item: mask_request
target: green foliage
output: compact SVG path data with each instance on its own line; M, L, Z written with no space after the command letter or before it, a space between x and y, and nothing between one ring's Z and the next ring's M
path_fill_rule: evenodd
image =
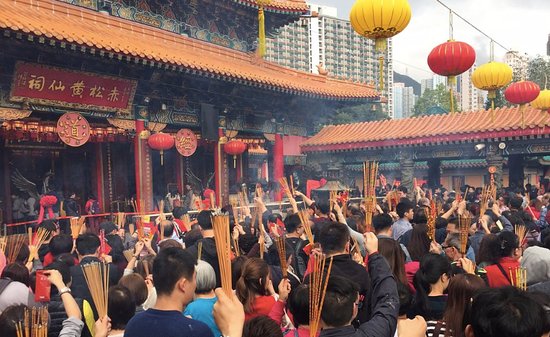
M432 114L441 114L446 113L450 111L450 94L443 84L439 84L435 90L430 89L426 89L421 97L417 101L414 108L414 116L418 116ZM455 95L455 111L459 111Z
M545 88L546 80L546 76L550 77L550 60L546 61L543 57L539 56L530 61L528 67L528 80L532 81L536 83L543 89ZM550 89L550 82L548 86Z
M374 105L376 107L373 111L373 104L364 104L362 105L353 106L349 107L345 107L337 110L335 114L330 117L328 122L335 125L340 124L344 124L360 122L375 121L381 120L388 119L387 113L383 112L380 106Z
M496 96L494 100L494 105L495 109L507 106L511 106L511 105L505 98L503 93L504 89L501 89L496 91ZM491 109L492 105L491 104L491 100L487 98L484 105L485 110L487 110Z

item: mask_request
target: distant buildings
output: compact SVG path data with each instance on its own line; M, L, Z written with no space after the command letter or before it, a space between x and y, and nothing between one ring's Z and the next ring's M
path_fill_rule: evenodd
M550 56L550 35L549 33L547 44L547 56Z
M416 101L416 97L414 94L412 87L406 87L404 83L394 82L393 85L394 111L394 118L397 119L403 118L407 118L412 116L414 112L414 108Z
M505 54L504 58L504 62L509 65L513 69L514 75L515 80L527 79L527 75L529 62L530 58L527 54L522 54L517 51L510 51Z
M298 21L281 28L275 37L268 39L266 59L288 67L319 74L319 69L328 71L328 76L354 81L366 83L377 86L379 81L379 63L378 54L374 49L374 41L360 36L354 31L349 21L337 18L337 9L333 7L310 4L310 14L303 17ZM393 118L393 81L392 42L389 38L384 65L384 91L382 95L387 97L388 103L384 106L389 116Z

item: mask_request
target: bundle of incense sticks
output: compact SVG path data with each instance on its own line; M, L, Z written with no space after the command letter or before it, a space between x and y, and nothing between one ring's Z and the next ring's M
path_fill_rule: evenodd
M183 215L182 219L181 219L184 225L188 232L189 230L190 232L192 225L191 227L191 223L190 218L188 214L184 214L186 215Z
M366 210L365 215L365 224L368 231L372 231L372 217L376 208L376 188L378 172L378 162L363 162L363 183L365 202L365 206Z
M526 291L527 289L527 269L525 268L520 267L517 267L513 268L509 268L509 275L511 284L521 290Z
M86 282L99 317L103 317L107 316L108 295L109 285L109 265L104 263L96 262L94 263L86 264L81 266Z
M431 199L430 206L430 207L428 211L428 219L427 223L428 231L427 233L430 239L431 240L435 240L436 222L437 214L435 202Z
M202 254L202 250L203 242L201 241L198 242L197 256L197 260L201 260Z
M263 199L263 189L261 185L262 184L256 184L255 195L258 198Z
M243 196L244 205L248 206L249 205L248 190L246 184L243 184L241 188L241 192Z
M216 196L215 192L211 192L209 198L210 196L210 203L211 209L215 209L216 207Z
M471 215L467 212L465 212L465 213L459 216L458 220L459 224L460 244L460 253L462 254L466 254L466 251L468 239L469 229L472 223L472 219Z
M17 257L19 254L21 249L27 238L26 234L17 234L13 235L6 236L6 246L5 253L8 264L15 262Z
M48 239L50 235L50 231L42 227L39 227L33 239L32 228L28 228L29 241L29 245L35 246L34 247L33 251L32 249L30 256L29 254L28 262L31 262L36 256L37 258L38 251L44 242Z
M488 209L489 201L492 200L494 201L492 188L491 185L487 185L483 187L481 195L480 206L480 216L484 215L487 209Z
M309 291L309 319L310 337L314 337L317 336L324 300L333 262L333 258L331 256L328 266L325 271L325 266L326 258L323 256L315 256L314 259L313 270L310 276Z
M7 237L5 236L1 236L0 239L0 251L5 254L6 253Z
M395 190L391 190L393 191L388 192L386 198L388 205L389 212L391 212L395 210L394 208L399 202L399 195L397 191Z
M329 193L329 199L330 211L332 214L334 203L337 202L338 198L338 192L333 190L332 189Z
M233 246L233 250L235 254L235 256L239 257L240 255L240 248L239 244L238 239L236 239L231 235L232 242Z
M519 243L521 248L524 245L526 237L527 231L527 230L526 226L522 225L514 225L515 233L518 237Z
M307 210L302 210L298 212L299 217L303 226L304 226L304 231L308 240L310 244L313 244L314 240L310 223L309 218L309 214Z
M125 213L121 212L117 212L119 213L116 213L116 222L118 227L120 228L124 228L125 222L125 217L126 217Z
M133 253L134 255L134 251L133 249L123 250L123 255L124 255L128 263L129 261L130 263L130 260L134 257Z
M164 213L164 200L160 200L158 203L159 213L159 217L161 221L164 220L166 220L166 215Z
M290 191L292 196L294 196L295 190L294 186L293 175L290 175Z
M286 243L284 235L282 235L275 238L275 241L279 257L282 274L283 278L287 278L288 276L287 264L286 255Z
M212 223L216 240L216 247L220 271L222 288L227 295L231 297L232 291L231 255L231 251L229 217L230 216L218 213L212 214Z
M83 217L73 217L70 219L70 223L71 235L74 241L75 240L76 240L80 234L80 233L85 222L85 218Z
M287 197L289 199L293 198L293 195L291 193L291 191L287 181L286 177L283 177L279 179L279 183L280 185Z
M16 334L17 337L47 337L48 335L49 322L48 307L34 307L30 308L26 307L24 312L23 321L15 322Z

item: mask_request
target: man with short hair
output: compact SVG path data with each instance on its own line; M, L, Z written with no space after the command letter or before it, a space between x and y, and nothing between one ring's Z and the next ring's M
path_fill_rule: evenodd
M196 275L195 268L196 260L185 250L174 247L170 247L160 251L156 257L153 266L153 278L157 295L157 301L154 307L133 317L127 324L124 335L132 337L148 337L152 336L173 337L213 337L212 333L207 324L185 317L182 313L186 305L193 300L196 286Z
M198 214L197 219L199 225L201 229L202 239L198 241L192 246L187 249L190 254L197 260L198 254L198 248L199 242L202 242L201 258L212 266L216 274L216 287L221 287L221 278L219 264L217 256L216 245L211 217L213 213L209 210L203 210Z
M500 336L513 337L542 336L549 332L548 321L545 311L542 306L525 292L510 286L511 287L482 289L474 296L471 308L470 323L466 326L464 335L467 337L502 337Z
M308 243L300 238L304 233L304 227L298 214L293 214L286 217L284 221L285 228L287 232L285 239L287 249L290 248L290 252L292 255L292 266L296 275L302 280L307 267L308 256L303 252L303 248Z
M378 238L385 238L393 240L392 233L392 227L393 221L390 215L384 213L380 213L382 214L375 215L372 220L374 231ZM411 259L408 250L405 245L399 243L402 250L405 255L405 261L410 263Z
M318 241L324 254L327 258L327 266L328 264L328 258L332 257L333 261L331 275L336 275L343 276L355 283L361 297L359 313L356 318L361 323L366 322L369 318L370 309L368 305L370 301L372 290L370 278L369 274L366 268L353 260L350 255L350 234L348 228L345 224L334 222L330 222L325 225L318 236Z
M351 337L366 337L394 336L397 324L397 319L399 311L399 299L396 282L390 269L384 257L378 254L378 240L373 233L365 233L365 246L369 255L368 272L372 277L372 284L370 302L372 313L370 318L362 323L357 331L353 326L352 322L355 316L360 314L361 295L356 285L346 277L331 276L327 285L325 298L321 315L321 322L322 330L319 337L338 337L342 336Z
M400 201L396 207L396 211L400 219L394 222L392 230L393 239L399 241L403 234L412 229L412 225L410 222L414 216L414 208L412 203L407 201Z

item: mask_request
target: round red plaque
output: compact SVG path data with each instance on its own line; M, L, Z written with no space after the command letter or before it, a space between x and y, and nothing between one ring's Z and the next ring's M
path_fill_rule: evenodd
M495 166L491 166L488 168L488 172L492 174L496 173L497 169Z
M197 138L195 134L192 130L188 129L180 129L177 133L175 139L175 143L177 151L184 157L188 157L194 154L197 148Z
M89 140L90 136L90 128L88 123L86 119L81 115L77 113L72 112L68 112L60 117L57 123L57 132L61 140L66 144L73 147L78 147L84 144Z

